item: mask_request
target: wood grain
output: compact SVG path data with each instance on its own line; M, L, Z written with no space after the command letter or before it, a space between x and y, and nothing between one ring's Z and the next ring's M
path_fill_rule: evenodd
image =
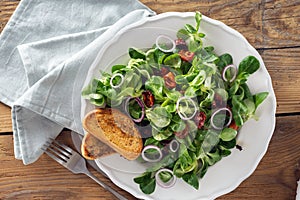
M295 46L299 47L300 45L300 0L292 0L288 1L284 0L270 0L265 3L263 19L263 48L293 47Z
M5 26L7 22L10 18L18 4L19 4L19 0L17 1L13 1L1 0L0 3L0 32L2 32L2 31Z
M0 177L0 199L3 200L30 199L58 199L62 200L69 199L105 199L109 200L113 199L112 195L99 186L99 185L85 175L81 174L73 174L55 161L51 159L46 155L43 155L36 163L26 166L24 166L22 162L14 158L13 149L13 140L11 135L0 135L1 164ZM117 187L106 178L91 168L89 168L93 174L129 199L135 199L131 195ZM70 146L71 146L70 132L64 132L59 136L58 141L62 141Z
M256 47L261 47L263 38L262 33L262 10L261 8L262 4L260 0L236 0L202 1L178 0L166 0L162 1L142 0L143 3L158 13L175 11L182 12L189 12L199 11L203 14L209 17L223 22L229 26L235 29L244 35L250 43Z
M300 48L287 48L285 49L272 49L261 51L261 54L265 64L271 76L276 97L277 101L277 107L276 114L283 113L300 113L300 69L299 65L300 61Z
M112 195L106 192L94 182L84 175L74 175L51 159L44 154L39 160L33 164L25 166L19 161L14 159L12 147L12 136L3 134L0 138L1 162L0 183L5 183L0 185L0 199L6 200L21 199L83 199L87 200L96 199L112 199ZM299 168L300 160L299 156L300 148L298 141L300 141L300 136L299 132L300 128L300 116L295 116L291 117L277 117L277 127L275 131L268 150L261 162L253 174L240 185L237 189L230 193L219 198L219 200L253 200L263 200L267 199L280 200L291 199L295 198L296 182L300 175L296 173ZM115 186L100 174L93 171L96 176L110 185L130 199L136 199ZM69 131L65 131L57 139L71 146Z
M158 13L173 11L185 12L198 10L207 16L221 21L243 34L254 47L258 49L272 78L273 85L277 99L277 112L281 117L276 117L276 128L267 152L253 174L232 192L217 199L219 200L263 200L267 199L282 200L288 200L295 199L296 182L300 177L300 159L299 155L300 149L300 131L300 70L299 66L300 60L300 0L219 0L214 1L208 0L142 0L140 1ZM25 199L38 199L42 200L55 199L61 200L68 199L113 199L112 195L104 190L94 182L84 175L74 175L51 159L44 155L36 162L25 167L22 162L14 158L10 108L0 103L0 158L1 162L0 177L0 199L6 200ZM0 33L18 4L21 0L0 0ZM136 199L120 189L98 173L91 169L95 175L130 199ZM63 131L58 139L72 146L69 131Z
M7 106L1 103L0 104L0 134L6 132L11 132L12 130L12 124L11 115L11 111L10 107Z

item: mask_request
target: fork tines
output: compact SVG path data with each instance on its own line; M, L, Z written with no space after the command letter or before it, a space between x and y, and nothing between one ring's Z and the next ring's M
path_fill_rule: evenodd
M65 164L70 158L71 155L72 157L72 149L67 146L63 144L58 143L57 141L51 138L46 143L45 145L44 143L42 150L49 156L61 164Z

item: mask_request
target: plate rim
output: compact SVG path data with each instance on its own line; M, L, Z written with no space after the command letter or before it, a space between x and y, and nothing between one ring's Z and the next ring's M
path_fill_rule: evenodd
M263 61L260 55L257 51L248 41L243 35L234 29L228 26L224 23L220 21L210 18L204 15L202 15L203 20L213 25L217 26L221 28L225 31L237 37L250 48L251 52L254 52L258 55L254 55L262 62L261 69L264 70L264 75L266 75L268 80L269 94L271 97L273 106L272 111L272 123L270 129L270 133L266 139L265 144L266 142L265 149L256 157L255 164L254 162L250 171L246 174L240 177L236 182L236 184L221 189L217 192L205 197L204 199L214 199L218 197L228 193L234 190L255 171L258 165L268 150L269 144L273 135L275 129L276 123L275 112L276 114L276 98L273 87L271 77L267 70ZM129 30L137 27L141 26L146 23L159 20L166 18L172 17L187 18L194 17L195 12L166 12L153 16L144 18L128 26L123 28L110 40L104 45L97 55L92 65L93 67L90 68L89 73L94 70L96 66L94 63L97 63L101 57L100 55L104 53L106 49L124 33ZM111 174L110 170L105 168L98 160L95 160L96 164L102 169L117 186L124 189L128 192L138 198L142 198L151 199L151 195L144 195L139 193L135 190L127 187L126 188L117 180L110 175ZM86 80L84 85L88 84Z

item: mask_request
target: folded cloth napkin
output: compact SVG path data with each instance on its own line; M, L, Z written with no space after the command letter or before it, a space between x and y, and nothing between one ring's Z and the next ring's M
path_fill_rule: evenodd
M156 14L137 0L74 0L70 1L52 0L42 0L36 1L22 0L1 34L0 39L0 60L0 101L12 107L12 113L15 157L22 160L25 165L37 160L42 153L41 147L49 137L55 138L61 131L65 127L83 135L83 131L80 122L80 95L88 70L102 46L114 35L125 26Z

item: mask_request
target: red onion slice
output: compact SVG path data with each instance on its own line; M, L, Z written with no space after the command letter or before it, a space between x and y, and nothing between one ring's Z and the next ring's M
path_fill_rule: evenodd
M173 171L170 171L172 170L165 168L160 169L159 171L157 171L155 175L156 183L163 188L169 188L175 185L177 179L175 175L174 177ZM167 182L163 182L160 178L159 175L162 172L167 172L171 174L172 174L173 177Z
M174 153L177 152L180 146L180 145L178 141L174 139L174 140L171 141L169 145L169 147L170 151Z
M125 111L128 115L129 116L130 116L133 121L138 123L142 121L144 119L145 113L145 108L143 102L137 97L128 97L125 102ZM129 106L130 99L131 100L133 99L137 102L140 107L141 107L142 111L141 117L136 119L131 116L128 108Z
M213 113L210 119L211 124L214 129L220 130L230 125L232 120L232 114L231 110L225 107L223 108L221 108L213 112ZM229 119L225 126L221 127L216 126L214 123L214 118L216 115L217 114L222 111L227 111L229 114Z
M169 37L164 35L159 35L156 39L156 47L162 51L167 53L169 52L173 52L176 47L175 41ZM162 47L161 44L166 44L168 47L168 43L171 43L171 47L168 49Z
M188 97L182 96L184 97L180 97L177 101L176 106L177 112L181 119L186 120L192 119L195 115L197 111L197 107L195 102L189 97ZM184 114L179 110L180 102L184 100L188 100L187 101L191 102L192 106L194 107L194 111L192 115L188 117L189 116L184 116Z
M124 76L122 74L118 73L117 73L113 75L110 80L110 84L112 88L118 88L123 84L124 80ZM120 83L119 83L116 85L113 84L113 79L117 77L120 77L121 79Z
M228 65L223 69L222 73L222 77L224 81L228 81L230 82L234 81L237 75L237 71L238 71L237 67L235 65L231 64L232 65ZM230 68L234 69L234 73L231 79L229 81L226 77L226 74L227 70L232 69Z
M157 146L153 145L148 145L144 147L141 153L142 158L146 161L149 162L157 162L161 160L163 156L161 149ZM145 152L148 150L150 150L151 149L156 150L158 152L159 156L157 158L153 158L153 159L146 156Z

